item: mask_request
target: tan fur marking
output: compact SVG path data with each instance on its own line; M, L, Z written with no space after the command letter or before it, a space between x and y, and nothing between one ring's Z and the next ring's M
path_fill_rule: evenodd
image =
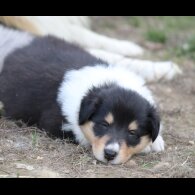
M96 138L94 142L92 144L92 149L95 156L99 154L104 152L104 149L107 142L110 138L108 135L106 135L100 138Z
M142 151L150 142L151 141L148 136L143 136L141 139L140 143L137 146L133 147L129 147L125 144L127 143L122 143L118 158L118 161L119 159L121 163L124 163L129 160L131 156Z
M114 118L112 114L111 113L107 113L109 114L105 117L105 121L109 124L112 124L114 122Z
M138 128L138 126L137 121L134 121L130 123L128 127L129 130L137 130Z
M35 23L34 23L25 16L0 16L0 21L8 26L14 27L20 29L30 32L37 35L41 35L42 34L39 29L36 25Z
M110 138L108 135L106 135L100 138L101 137L96 137L94 134L93 129L94 123L90 121L89 121L83 125L80 126L81 129L86 138L90 143L92 146L92 150L95 157L102 161L104 160L104 149L107 142Z
M109 139L109 137L110 136L106 135L100 138L96 138L94 144L93 145L98 149L103 150L106 144Z
M80 127L86 138L90 143L93 143L95 140L95 136L93 132L93 129L94 123L90 121L88 122L87 122L83 125L80 126Z

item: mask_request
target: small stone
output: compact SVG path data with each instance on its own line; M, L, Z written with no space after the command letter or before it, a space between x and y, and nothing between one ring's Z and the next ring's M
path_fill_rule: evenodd
M66 174L69 174L71 172L67 169L66 168L63 172Z
M25 169L30 171L34 170L34 167L30 165L27 165L19 163L15 163L17 169Z
M95 172L91 169L90 169L85 172L87 173L91 173Z
M42 160L44 158L39 156L38 155L37 160Z
M93 160L92 164L93 163L95 166L97 164L97 160Z
M50 150L53 150L57 148L55 146L50 144L48 147Z
M13 141L11 140L7 140L7 143L12 144L13 144Z
M4 164L3 163L5 159L2 157L0 157L0 164Z
M190 146L191 145L194 145L195 143L194 141L189 141Z
M172 150L172 147L168 147L168 150Z

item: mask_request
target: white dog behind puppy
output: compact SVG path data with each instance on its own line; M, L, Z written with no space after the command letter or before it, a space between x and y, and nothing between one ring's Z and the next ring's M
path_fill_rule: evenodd
M138 74L143 78L148 81L156 81L160 79L172 79L176 75L181 73L180 69L177 65L170 61L166 62L156 62L148 61L144 60L132 59L126 56L139 56L143 54L144 50L139 46L129 41L118 40L102 35L96 33L90 30L90 18L86 16L0 16L0 21L6 25L21 29L32 33L41 36L51 34L64 39L69 42L75 43L86 49L88 51L95 56L107 61L111 64L116 65L123 66L128 69Z
M84 48L92 54L104 60L108 61L108 63L115 65L123 66L128 69L138 74L143 78L148 81L156 81L160 79L171 79L182 71L180 69L177 65L170 61L166 62L157 62L142 60L132 59L127 56L141 56L144 52L143 48L129 41L119 40L115 39L102 35L96 33L90 30L90 18L86 16L0 16L0 21L6 25L15 27L32 33L41 36L51 34L64 39L69 42L75 43L79 45Z

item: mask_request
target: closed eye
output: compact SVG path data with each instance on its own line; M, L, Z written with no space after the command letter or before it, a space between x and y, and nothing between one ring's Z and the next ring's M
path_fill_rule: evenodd
M100 123L101 126L105 128L108 128L109 126L109 124L105 121L104 121Z
M136 131L134 130L128 130L129 135L136 135Z

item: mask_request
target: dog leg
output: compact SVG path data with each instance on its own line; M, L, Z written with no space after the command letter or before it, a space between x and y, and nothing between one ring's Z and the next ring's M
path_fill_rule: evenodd
M0 19L5 24L13 26L17 28L25 30L38 35L46 35L50 34L66 40L80 45L85 48L89 48L100 49L111 52L123 55L124 56L137 56L143 54L143 49L139 46L134 43L130 42L107 37L94 32L87 28L87 25L83 25L79 23L79 26L77 20L86 20L87 24L87 17L80 18L72 17L74 18L69 17L51 16L53 17L47 16L1 16Z
M103 50L117 54L124 56L141 56L144 52L144 51L141 47L134 43L129 41L119 40L101 35L84 28L79 28L79 29L74 31L74 32L78 32L79 35L73 37L82 37L82 39L78 39L74 41L80 43L80 45L85 47L86 48L99 49Z
M162 79L169 80L171 79L178 74L181 74L182 72L178 65L170 61L164 62L155 62L146 60L142 60L127 58L121 55L113 53L98 49L87 49L88 53L89 52L93 55L106 61L113 66L118 66L123 67L128 70L134 72L139 75L147 81L157 81Z
M160 128L159 134L156 139L156 140L145 148L141 153L157 152L159 152L164 151L165 147L165 145L162 135L163 126L161 123Z
M87 49L88 52L94 56L103 60L109 63L110 64L116 64L123 60L124 60L124 56L117 54L109 52L104 50L98 49Z
M123 60L119 61L116 65L122 66L125 68L138 74L147 81L151 81L166 80L170 80L174 78L177 74L181 74L182 72L178 65L170 61L160 62L156 62L145 60L132 59L128 58L124 58Z
M144 149L141 153L158 152L164 151L164 141L161 135L159 135L153 143L152 143Z

